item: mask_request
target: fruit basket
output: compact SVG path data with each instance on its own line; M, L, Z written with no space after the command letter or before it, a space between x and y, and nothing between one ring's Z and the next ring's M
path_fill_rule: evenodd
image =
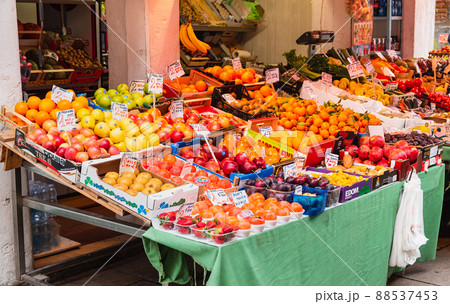
M302 187L303 195L295 194L293 198L294 202L300 203L304 210L304 214L310 216L315 216L321 213L325 210L326 204L327 191L325 190L306 187Z
M180 97L184 99L192 99L202 97L210 97L213 92L205 90L205 91L187 93L182 91L178 84L178 82L180 86L186 85L187 86L190 84L195 86L198 81L202 81L206 84L207 88L213 86L215 87L223 85L220 82L196 70L191 70L190 75L188 76L178 78L178 80L171 81L170 79L164 79L163 88L166 92L164 96L168 98L176 97Z

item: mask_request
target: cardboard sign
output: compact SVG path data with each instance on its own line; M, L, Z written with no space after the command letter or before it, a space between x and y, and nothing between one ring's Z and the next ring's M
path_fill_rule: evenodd
M138 162L138 158L134 155L132 153L126 152L122 155L122 156L119 169L119 173L120 177L124 172L134 172L137 166Z
M229 204L230 202L227 195L224 191L223 189L216 189L212 190L207 190L206 195L213 205L218 205L220 206L225 204Z
M181 118L183 117L183 100L177 99L179 100L176 100L172 101L172 103L170 107L170 114L172 119Z
M191 124L192 128L193 128L197 135L202 136L206 136L210 134L210 131L202 124Z
M364 65L369 74L371 74L375 73L375 69L373 65L370 60L369 60L365 62Z
M357 62L355 58L353 56L349 56L351 57L348 57L348 62L349 60L350 64L356 63Z
M448 38L449 34L447 33L440 33L439 38L439 43L442 44L448 43Z
M395 77L395 75L390 69L386 67L382 67L381 69L382 69L384 76L391 77Z
M69 131L75 129L76 125L76 118L74 109L68 109L70 110L66 110L57 112L57 123L58 131L62 132L65 131Z
M303 170L306 158L307 157L303 154L298 152L300 154L302 154L296 156L294 152L294 162L296 166L297 171L297 175L300 175L302 170Z
M185 162L181 172L180 175L181 178L185 178L183 177L191 172L193 166L193 163L194 159L193 158L191 159L187 159Z
M228 196L229 200L233 203L234 203L236 207L240 207L245 204L249 202L248 197L245 191L246 190L240 190L242 191L234 192L230 193Z
M331 87L332 83L332 75L324 72L322 72L322 79L323 83L327 84L325 85L330 85Z
M384 141L384 130L382 125L369 125L368 128L368 132L370 137L375 136L377 135L382 137Z
M128 108L126 104L125 104L113 102L111 104L112 115L113 119L115 119L120 122L123 118L128 118Z
M397 90L398 87L398 83L388 83L386 86L385 92L386 90L386 92L393 91Z
M237 103L237 101L231 94L225 93L227 94L223 94L222 96L225 100L226 101L229 103Z
M274 69L267 70L265 74L266 78L266 83L271 84L279 81L279 69L277 68L272 68Z
M184 216L190 216L192 213L195 202L191 201L193 202L186 202L181 205L177 212L176 216L176 220Z
M59 101L64 99L69 101L72 102L73 96L73 92L66 90L57 86L53 85L52 87L51 100L55 102L56 103L60 102Z
M356 78L365 76L364 71L360 63L358 62L347 65L347 68L350 75L351 79L355 79Z
M163 75L159 74L149 74L148 77L149 80L148 85L148 92L156 94L162 94L163 92Z
M327 169L334 167L336 167L338 164L339 156L335 154L330 153L326 153L325 156L325 164Z
M168 66L167 70L168 70L169 77L171 80L175 80L175 79L185 75L185 73L183 69L179 60L177 60L177 61ZM150 79L149 80L150 82Z
M387 61L387 59L383 56L381 52L377 51L374 53L381 59Z
M240 59L241 58L234 58L236 59L232 59L232 65L234 70L236 71L240 69L242 69L242 65Z
M298 195L302 195L303 194L302 190L302 186L298 186L297 188L296 186L295 193L293 194Z
M284 177L285 179L290 176L296 176L297 168L295 163L284 166L283 169Z
M273 130L271 126L266 126L268 127L259 127L259 134L260 132L263 136L267 137L271 137L270 136L273 132Z
M144 95L144 91L145 81L143 80L134 80L132 81L131 81L129 89L131 94L138 92Z

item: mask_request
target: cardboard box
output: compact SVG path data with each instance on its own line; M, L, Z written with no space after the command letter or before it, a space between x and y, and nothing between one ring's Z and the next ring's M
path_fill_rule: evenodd
M164 79L163 88L166 92L163 96L168 98L180 96L183 99L190 99L202 97L211 97L212 93L211 91L200 92L192 93L181 93L181 91L171 85L172 81L169 79ZM178 78L179 83L188 85L190 84L194 84L198 81L202 80L206 83L208 87L213 86L218 87L222 86L222 83L196 70L191 70L190 75ZM177 82L176 80L173 82Z
M105 159L100 162L93 163L87 162L82 163L80 183L84 186L122 205L130 211L141 215L151 220L157 214L164 211L177 210L182 203L189 202L197 202L199 189L197 185L188 184L147 196L140 192L135 197L102 181L99 175L102 175L110 171L119 172L120 158L115 159ZM164 183L172 183L171 181L161 178Z

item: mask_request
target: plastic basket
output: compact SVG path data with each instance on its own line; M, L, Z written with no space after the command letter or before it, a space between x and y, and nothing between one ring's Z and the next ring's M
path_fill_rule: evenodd
M318 196L309 196L294 194L293 201L301 204L304 210L304 214L310 216L315 216L321 213L325 210L327 197L327 191L325 190L306 187L302 188L303 193L313 193Z
M87 71L79 70L75 70L72 75L71 82L74 83L85 83L96 82L101 76L103 72L103 69L91 70L85 70Z

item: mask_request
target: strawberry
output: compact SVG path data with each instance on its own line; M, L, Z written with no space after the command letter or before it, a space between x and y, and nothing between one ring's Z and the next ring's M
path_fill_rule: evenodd
M202 228L206 226L206 223L202 222L197 222L196 225L198 228Z

